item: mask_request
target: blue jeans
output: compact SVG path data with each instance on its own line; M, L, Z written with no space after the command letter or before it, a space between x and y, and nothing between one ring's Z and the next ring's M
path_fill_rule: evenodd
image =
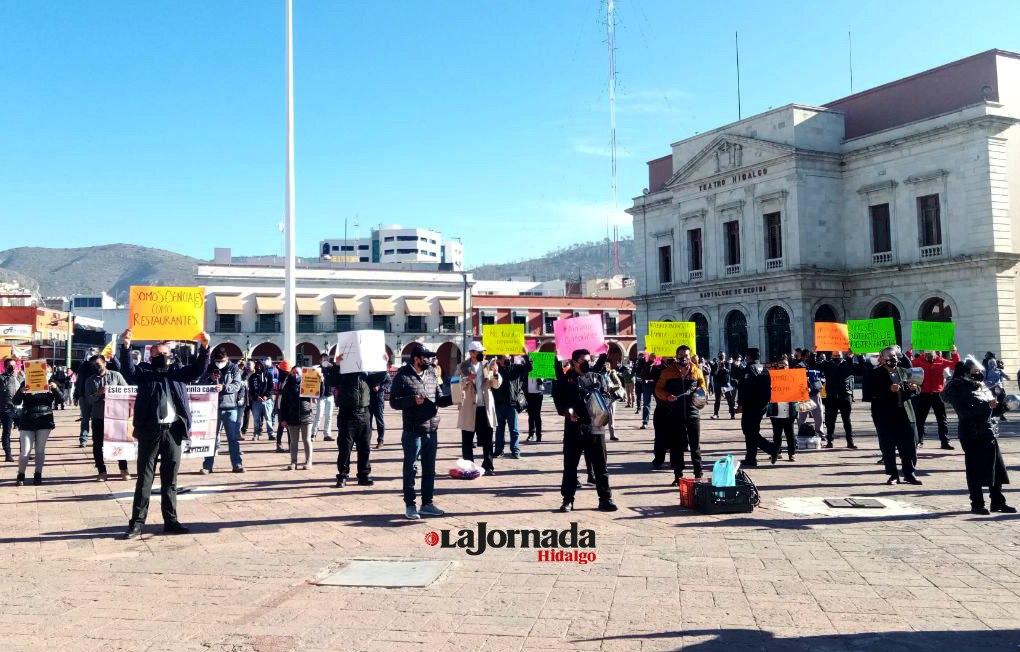
M254 422L254 436L262 435L263 422L265 422L267 433L272 437L273 427L272 412L273 408L273 404L272 400L261 401L255 400L251 402L252 414Z
M240 445L240 408L219 408L218 415L217 435L215 442L215 450L218 451L220 438L219 432L221 426L226 432L230 460L232 468L238 468L243 467L243 462ZM215 455L204 458L203 467L211 471L213 467Z
M88 413L89 408L84 401L84 396L79 401L79 409L81 420L79 440L80 445L86 443L89 437L90 421L90 417Z
M503 454L506 446L505 430L509 428L510 434L510 451L514 454L519 454L520 450L519 445L518 414L515 407L512 403L495 406L497 425L495 433L495 442L494 446L496 454Z
M652 396L654 388L654 384L649 382L644 382L639 386L642 397L642 424L647 425L649 420Z
M402 434L401 442L403 451L403 467L402 472L404 501L407 506L415 505L416 498L415 487L415 471L416 461L420 456L422 468L422 480L421 493L423 506L432 503L434 491L435 467L437 448L437 432L417 433L404 430Z

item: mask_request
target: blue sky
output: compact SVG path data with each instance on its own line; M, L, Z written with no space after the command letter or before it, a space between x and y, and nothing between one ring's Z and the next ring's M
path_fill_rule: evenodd
M378 223L431 226L463 239L468 264L521 259L578 241L605 237L607 217L630 233L628 217L610 205L605 0L563 0L390 2L295 0L296 159L299 254L314 255L319 238L343 236L345 218L364 232ZM283 214L283 0L98 2L0 0L0 225L0 246L79 246L121 241L160 247L208 259L217 245L245 254L280 252L278 224ZM733 31L740 31L743 115L792 102L820 104L849 94L847 29L854 30L854 89L860 90L990 48L1020 50L1020 2L809 2L617 0L619 210L647 185L645 161L669 153L669 143L736 119Z

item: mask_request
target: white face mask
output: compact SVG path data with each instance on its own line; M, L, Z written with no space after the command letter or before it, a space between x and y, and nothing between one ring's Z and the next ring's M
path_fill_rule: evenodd
M229 361L218 361L214 363L216 368L221 369L225 368L227 366L228 362Z

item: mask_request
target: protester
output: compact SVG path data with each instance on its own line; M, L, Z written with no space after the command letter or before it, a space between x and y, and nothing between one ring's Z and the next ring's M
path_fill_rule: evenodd
M896 465L896 455L899 454L902 468L902 480L909 484L918 485L923 484L915 475L916 453L915 419L910 399L920 389L914 384L908 382L909 371L900 367L900 361L897 347L887 347L880 353L880 365L868 372L866 379L871 405L871 414L875 425L886 473L889 477L887 484L900 484L901 476Z
M794 413L798 427L798 433L807 436L821 435L822 431L824 411L821 394L825 381L824 373L818 368L824 359L824 355L819 361L818 354L806 350L802 350L801 363L806 370L809 403L814 407ZM805 428L809 418L813 419L813 427Z
M602 354L593 366L590 352L584 348L572 352L570 368L564 373L557 364L557 394L555 401L560 415L564 417L564 463L561 490L563 501L560 508L561 513L572 511L576 490L578 486L576 474L581 455L584 454L591 469L599 499L598 510L610 512L618 509L612 499L607 469L605 440L603 430L594 426L586 399L589 394L597 391L607 395L603 373L607 355Z
M324 354L320 359L320 364L316 368L322 379L316 413L312 430L311 440L315 441L318 433L322 432L324 441L332 441L334 437L330 435L332 424L332 413L335 402L334 391L335 389L327 378L331 365L328 355Z
M725 398L730 414L731 420L735 419L735 401L732 372L733 370L732 361L728 361L724 351L719 351L716 359L711 362L711 376L714 394L714 411L711 419L718 419L721 402Z
M509 447L512 459L519 459L521 455L519 443L518 415L526 406L525 390L524 385L528 375L534 366L529 356L522 361L516 356L509 356L497 356L502 382L498 388L494 390L495 406L497 423L495 431L494 459L504 455L506 447L506 434L509 430Z
M642 371L646 363L646 356L645 352L639 352L637 359L633 366L633 371L635 386L635 414L639 414L642 410L643 398L643 388L644 384L641 379Z
M435 368L435 352L429 350L420 344L415 344L409 354L409 362L401 367L393 381L390 398L391 408L402 411L403 491L406 518L417 520L423 515L441 517L445 512L433 504L437 445L437 434L439 423L438 408L453 405L450 396L444 396ZM421 460L421 488L422 506L421 511L417 511L415 487L415 463L419 456Z
M276 417L276 426L275 437L270 430L270 439L275 441L275 452L284 452L282 447L283 435L286 432L289 438L289 433L278 416L280 411L281 392L284 384L289 381L291 370L289 361L285 360L281 360L276 366L274 370L273 397L273 410Z
M258 361L255 365L255 369L248 381L248 393L254 423L253 440L258 440L262 434L263 424L266 428L267 438L272 439L274 427L273 422L273 378L264 361Z
M822 401L824 408L826 447L832 449L837 415L841 417L846 439L847 449L856 449L853 438L853 430L851 420L854 374L864 373L867 369L855 363L849 355L845 356L842 351L834 351L829 360L821 362L818 367L824 377L824 397Z
M794 422L798 419L797 404L792 402L769 402L766 414L771 419L773 434L772 444L779 453L782 449L782 443L784 435L787 443L788 461L795 461L796 442L794 428ZM790 366L786 360L782 360L774 366L778 369L786 369Z
M700 367L693 363L689 346L683 345L676 349L676 357L669 365L664 364L655 385L656 411L663 410L664 425L668 432L664 446L655 450L653 466L662 466L667 445L674 474L673 485L677 485L684 472L684 451L689 449L695 478L701 478L703 474L700 446L700 410L695 404L694 395L697 390L707 391L706 381Z
M371 386L369 410L369 427L370 433L374 421L377 437L375 449L381 449L384 444L386 426L385 421L385 394L391 390L392 380L389 371L383 371L370 374L369 379Z
M989 515L989 510L985 508L983 487L989 487L990 510L995 512L1016 513L1016 508L1009 506L1002 492L1002 485L1010 483L997 438L997 414L1002 409L994 396L984 385L984 370L974 359L968 357L967 362L956 362L952 378L943 390L958 417L958 438L964 451L967 486L969 491L972 514Z
M243 384L240 368L230 360L225 350L221 348L214 352L212 365L200 379L198 384L215 386L218 393L218 418L214 454L204 458L201 474L212 473L219 445L219 431L221 427L226 433L231 467L234 473L245 473L240 441L240 410L239 395Z
M313 447L311 436L316 411L315 398L301 396L302 369L298 367L290 368L288 361L281 361L279 368L288 371L287 375L281 377L279 384L279 403L278 420L287 433L290 462L286 469L291 470L299 469L306 470L313 465ZM299 468L297 463L299 442L304 448L304 462Z
M611 441L618 441L619 439L616 435L616 407L620 396L624 394L623 389L623 383L617 370L618 363L614 361L609 361L605 374L606 378L606 387L610 396L617 400L610 400L609 407L610 417L607 426Z
M0 428L2 428L2 446L4 454L5 462L13 462L11 443L11 437L16 409L13 400L19 389L21 383L15 372L14 360L6 359L3 366L3 371L0 375Z
M625 389L625 408L630 408L634 407L635 395L635 380L633 364L628 361L623 361L619 369L619 374Z
M371 486L375 483L371 476L370 454L371 428L371 392L374 374L359 372L339 373L339 366L343 359L342 354L336 357L336 365L329 369L330 384L336 388L337 416L337 434L338 448L336 488L344 488L348 482L352 450L356 449L357 481L360 486Z
M97 470L97 481L107 481L107 468L104 460L105 402L107 387L114 386L126 386L127 382L121 373L111 368L113 360L110 365L102 355L96 355L89 359L88 363L94 367L94 372L89 378L82 394L82 401L86 404L91 423L93 460ZM127 460L118 460L118 466L122 480L126 481L130 479Z
M141 535L147 516L156 460L160 457L161 505L165 534L186 534L189 530L179 522L176 509L176 479L181 457L181 441L189 436L191 424L191 413L187 385L198 380L207 368L209 360L209 335L203 331L197 341L200 345L196 359L186 366L171 363L169 343L161 342L151 346L150 362L136 365L130 354L131 329L122 334L121 362L122 372L127 380L137 386L133 420L133 436L138 442L138 470L131 517L124 537L130 540Z
M241 378L242 382L242 387L238 395L238 399L242 408L242 422L240 432L242 437L247 434L250 423L252 411L249 389L249 380L254 371L254 363L251 360L243 361L240 365L242 372Z
M493 425L496 420L494 390L499 388L503 381L497 361L484 362L483 357L484 348L477 341L468 346L470 359L461 363L460 369L463 391L463 398L458 411L458 426L462 434L461 458L474 462L474 447L476 439L482 450L483 459L482 465L485 475L494 475L493 453ZM541 427L539 422L539 438L541 435Z
M911 363L925 372L919 393L912 399L916 418L917 436L918 446L924 445L925 425L929 412L934 412L941 449L954 450L948 438L949 431L944 400L941 396L945 383L945 372L954 368L961 360L955 344L952 349L951 359L947 360L933 351L918 352Z
M51 379L57 386L60 391L59 397L54 406L54 409L65 410L65 404L71 402L71 396L72 382L68 370L64 367L60 366L55 368L53 375Z
M88 440L90 427L90 416L89 407L83 397L83 393L90 377L95 371L93 366L84 361L79 364L76 383L73 392L73 401L79 408L80 423L79 448L84 448ZM86 360L96 354L94 349L90 349L90 353L87 355Z
M749 348L746 353L747 365L741 371L737 381L738 385L737 396L738 410L741 414L741 428L745 439L746 454L741 466L748 467L757 467L757 450L762 450L769 454L771 463L774 464L778 458L780 449L761 435L761 421L771 401L771 381L767 370L760 362L760 351L756 348Z
M637 388L641 405L642 424L639 429L646 429L651 411L651 399L654 392L654 388L657 378L659 367L654 364L655 356L649 354L645 359L644 363L641 368L641 372L637 376Z
M57 384L50 381L45 392L27 393L25 382L20 383L19 389L13 398L13 404L23 406L19 424L20 442L20 450L18 471L16 485L23 486L30 455L34 455L34 472L33 485L42 485L42 471L45 461L46 446L49 435L55 427L53 413L53 405L60 400L60 389Z
M526 396L528 419L528 435L526 441L536 441L540 443L542 440L542 407L544 400L545 381L540 378L534 378L529 374L526 384Z

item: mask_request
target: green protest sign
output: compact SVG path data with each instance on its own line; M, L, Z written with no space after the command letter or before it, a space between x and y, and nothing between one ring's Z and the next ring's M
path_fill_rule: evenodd
M529 375L532 378L545 379L555 379L556 354L553 352L533 352L529 354L533 364L533 368Z
M853 353L878 353L885 347L897 344L893 319L889 317L882 318L861 320L848 320L847 325L850 348Z
M911 346L916 351L950 351L955 343L955 324L951 322L941 322L913 321L911 331Z

